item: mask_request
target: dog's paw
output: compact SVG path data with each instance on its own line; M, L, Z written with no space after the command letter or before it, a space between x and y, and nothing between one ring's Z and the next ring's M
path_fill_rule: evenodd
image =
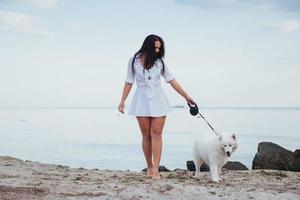
M212 182L219 183L220 182L219 179L212 179Z
M198 175L194 175L193 178L198 179L200 179L200 176Z
M218 183L222 180L220 178L212 178L212 182Z
M200 178L200 173L198 172L199 173L195 172L195 175L192 177L196 178Z

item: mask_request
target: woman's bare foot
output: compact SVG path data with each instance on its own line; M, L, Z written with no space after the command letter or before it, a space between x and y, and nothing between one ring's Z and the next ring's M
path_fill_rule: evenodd
M152 179L159 180L160 178L159 170L157 169L153 169L152 172Z
M151 167L152 168L147 168L147 177L152 177L153 173L153 168Z

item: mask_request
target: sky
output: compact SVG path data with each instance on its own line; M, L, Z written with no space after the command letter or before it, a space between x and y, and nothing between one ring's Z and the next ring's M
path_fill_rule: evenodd
M201 107L217 106L300 107L300 0L153 0L149 1L137 0L128 1L118 0L103 1L95 0L0 0L0 108L23 107L116 107L119 103L123 88L128 60L141 46L146 36L150 34L157 34L164 39L166 47L165 62L176 79ZM163 87L172 105L185 105L185 100L162 80ZM129 105L135 89L135 85L125 104Z

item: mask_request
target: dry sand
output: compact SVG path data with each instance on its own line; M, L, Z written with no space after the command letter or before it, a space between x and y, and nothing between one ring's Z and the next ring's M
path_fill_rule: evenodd
M211 182L209 172L203 172L201 180L193 178L193 173L183 170L161 173L163 179L159 180L153 180L146 177L145 173L141 172L123 171L101 170L94 169L90 170L79 168L71 168L66 166L45 164L36 162L26 161L10 157L0 157L0 199L15 199L19 200L26 199L101 199L130 199L134 200L143 199L213 199L253 199L278 200L287 199L300 200L300 172L292 172L268 170L231 171L227 170L223 170L221 174L222 182L218 183Z

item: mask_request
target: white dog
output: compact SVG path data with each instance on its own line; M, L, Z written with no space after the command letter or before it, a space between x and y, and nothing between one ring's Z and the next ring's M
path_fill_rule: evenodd
M201 164L205 163L209 166L211 174L212 181L219 182L220 180L219 175L222 167L228 160L228 159L237 147L237 142L235 134L222 134L216 135L213 133L208 133L200 138L199 138L194 141L193 150L194 164L195 162L196 170L195 177L199 178L200 168Z

